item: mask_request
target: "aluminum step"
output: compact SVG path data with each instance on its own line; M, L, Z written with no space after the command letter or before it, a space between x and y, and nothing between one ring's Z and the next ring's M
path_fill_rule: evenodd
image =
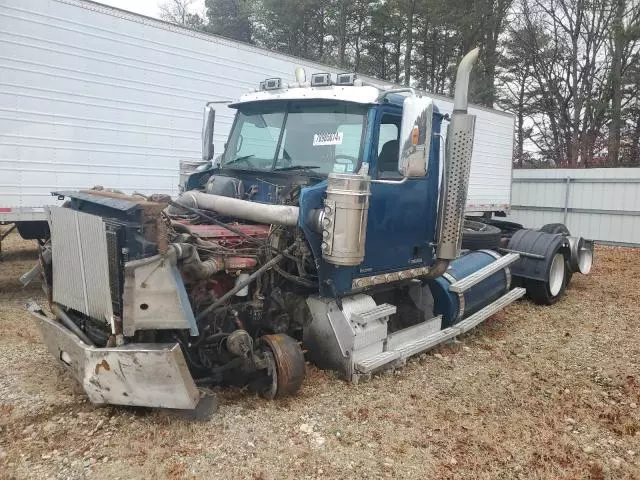
M399 336L403 331L392 334L387 342L387 348L393 345L393 348L383 352L375 354L357 361L354 366L357 371L364 374L369 373L386 365L399 360L403 362L410 357L423 352L470 330L495 313L526 294L525 288L515 288L506 294L482 309L461 322L451 327L428 334L419 338L414 337L420 330L413 327L406 329L415 335L409 336ZM424 328L422 323L415 327ZM407 339L402 342L398 341Z
M458 335L459 331L453 327L449 327L422 338L411 341L397 347L395 351L399 352L402 358L405 359L412 356L432 348L439 344L444 342Z
M438 332L441 330L442 318L438 316L418 324L395 332L388 335L386 342L386 350L394 350L398 347L419 338L423 338Z
M355 363L355 369L359 372L365 374L370 373L375 370L400 358L400 353L395 351L386 351L365 358Z
M523 288L514 288L506 294L495 301L469 317L455 325L451 328L457 328L461 333L465 333L476 326L480 323L506 306L525 295L527 289Z
M517 253L509 253L501 257L495 261L470 275L453 283L449 287L449 291L457 293L463 292L485 279L519 259L520 255Z
M356 313L351 314L351 320L356 323L363 326L375 320L387 317L396 313L397 308L393 305L384 303L377 306L370 310L362 312Z

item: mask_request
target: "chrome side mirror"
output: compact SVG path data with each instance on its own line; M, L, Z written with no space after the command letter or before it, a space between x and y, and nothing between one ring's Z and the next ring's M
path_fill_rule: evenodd
M406 98L403 103L403 113L400 133L398 169L405 178L418 178L426 176L432 133L433 103L430 98L411 95Z
M215 109L208 103L204 108L204 112L202 130L202 159L206 161L213 159L214 151L213 138L215 118Z

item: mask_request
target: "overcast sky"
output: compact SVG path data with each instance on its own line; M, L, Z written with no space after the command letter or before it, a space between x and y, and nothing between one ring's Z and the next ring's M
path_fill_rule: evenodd
M164 4L169 2L172 0L94 0L94 1L143 15L152 17L159 18L159 10L158 5ZM204 0L193 0L192 10L201 14L204 12Z

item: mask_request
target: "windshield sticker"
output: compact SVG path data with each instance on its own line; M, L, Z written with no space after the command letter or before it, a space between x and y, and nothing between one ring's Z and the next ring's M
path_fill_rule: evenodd
M313 139L313 146L341 145L343 141L343 132L337 132L333 133L326 133L314 134Z
M333 172L338 173L344 173L347 171L346 167L348 166L344 163L335 163L333 166Z

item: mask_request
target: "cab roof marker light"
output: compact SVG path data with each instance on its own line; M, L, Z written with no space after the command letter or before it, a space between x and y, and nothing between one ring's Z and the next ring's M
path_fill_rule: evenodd
M326 86L330 86L331 84L331 75L328 73L316 73L311 75L311 86L313 87Z
M281 88L282 86L282 79L280 78L268 78L270 79L266 79L260 84L264 83L264 90L276 90Z
M336 84L340 86L353 85L354 85L355 82L357 77L356 73L340 73L336 75Z

